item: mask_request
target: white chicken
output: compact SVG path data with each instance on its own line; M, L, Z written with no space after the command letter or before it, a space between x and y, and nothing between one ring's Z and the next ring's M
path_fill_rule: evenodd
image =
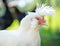
M40 25L41 25L45 23L44 17L43 16L39 16L41 15L36 13L37 11L36 9L36 12L32 13L34 12L29 12L27 16L26 14L26 17L23 18L21 22L20 27L15 31L11 30L13 31L9 31L3 30L5 31L0 31L0 46L41 46L41 41L39 31L38 32ZM44 6L44 8L45 8L45 7ZM48 6L48 8L49 8L49 7ZM48 10L48 9L47 8L47 10ZM42 14L43 14L43 13L42 12ZM50 13L49 12L49 14L50 14Z

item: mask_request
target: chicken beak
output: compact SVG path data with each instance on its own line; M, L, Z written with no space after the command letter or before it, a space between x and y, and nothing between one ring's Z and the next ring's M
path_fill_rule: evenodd
M48 26L48 25L46 22L41 25L44 25Z

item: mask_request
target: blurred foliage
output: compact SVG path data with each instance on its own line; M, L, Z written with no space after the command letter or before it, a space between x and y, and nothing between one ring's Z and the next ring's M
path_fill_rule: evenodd
M41 1L39 0L33 0L33 2L32 3L28 3L23 7L17 6L17 10L18 8L20 12L25 12L34 10L37 2Z
M19 23L20 24L18 20L14 20L11 25L7 28L5 29L8 30L15 30L19 27Z

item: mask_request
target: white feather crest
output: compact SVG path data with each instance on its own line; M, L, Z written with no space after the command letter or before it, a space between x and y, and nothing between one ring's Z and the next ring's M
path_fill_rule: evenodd
M49 16L55 14L55 11L52 7L48 6L47 6L43 4L42 5L40 8L38 4L37 5L35 12L28 12L29 15L33 14L32 15L34 14L42 16L47 16L45 15Z
M40 15L51 15L55 14L55 11L52 7L43 5L42 6L38 8L38 6L35 11L35 12Z

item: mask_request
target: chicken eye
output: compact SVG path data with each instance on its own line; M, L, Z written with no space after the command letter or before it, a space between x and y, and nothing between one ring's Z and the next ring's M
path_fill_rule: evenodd
M39 20L39 17L34 17L38 20Z

